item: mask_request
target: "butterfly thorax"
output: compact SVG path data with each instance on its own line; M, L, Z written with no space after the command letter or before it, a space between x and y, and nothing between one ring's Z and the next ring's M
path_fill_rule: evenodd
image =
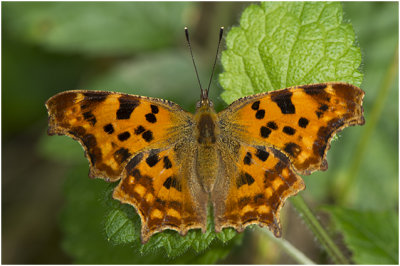
M219 160L216 142L220 131L217 122L218 117L213 107L212 102L207 99L201 101L195 113L194 118L196 124L195 131L195 138L197 142L196 161L196 168L197 176L205 191L210 192L212 191L218 171L218 162Z

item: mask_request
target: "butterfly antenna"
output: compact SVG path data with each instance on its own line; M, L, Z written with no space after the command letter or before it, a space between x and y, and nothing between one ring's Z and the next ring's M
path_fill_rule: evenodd
M203 99L204 93L205 95L203 88L202 88L198 73L194 58L191 46L189 36L188 29L187 27L183 28L185 29L185 33L187 42L190 50L191 56L195 71L198 81L201 91L201 95Z
M216 64L219 52L219 49L223 34L224 28L225 27L221 27L220 29L219 38L216 54L212 70L209 82L207 89L207 96L208 94L208 93L211 83L214 72L214 71Z

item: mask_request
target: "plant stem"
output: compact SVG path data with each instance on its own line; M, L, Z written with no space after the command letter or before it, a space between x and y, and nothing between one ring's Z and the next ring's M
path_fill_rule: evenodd
M301 264L306 264L308 265L312 264L316 264L315 262L310 259L303 253L295 247L289 242L284 239L280 238L276 238L272 233L272 232L265 228L263 228L257 227L261 232L265 234L273 241L285 251L290 256L296 261Z
M349 260L347 259L336 245L329 235L325 230L311 210L307 205L303 198L299 194L297 196L290 198L291 202L296 209L300 214L307 225L332 259L336 264L350 264Z
M382 112L384 104L387 99L391 87L397 76L398 72L398 51L397 47L390 65L389 65L378 94L374 102L374 105L370 114L366 122L365 127L353 154L352 160L349 164L351 167L341 179L346 181L338 183L345 183L346 185L338 188L338 195L336 198L340 201L339 204L345 204L349 201L351 196L352 196L351 192L357 177L357 174L360 168L365 151L368 145L370 139L378 122Z

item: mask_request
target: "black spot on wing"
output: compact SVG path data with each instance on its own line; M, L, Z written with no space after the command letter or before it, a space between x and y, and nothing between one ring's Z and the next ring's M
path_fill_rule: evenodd
M92 92L88 91L83 93L84 97L84 98L81 103L81 110L89 108L90 106L94 106L104 101L110 93L108 92Z
M295 112L295 107L292 102L291 100L292 94L293 93L287 90L282 91L276 92L271 94L271 100L275 102L281 110L282 113L285 114L294 114Z
M154 105L150 105L152 113L155 114L157 114L159 112L159 108L158 107Z
M255 115L256 118L259 119L263 119L265 115L265 110L261 109L257 111Z
M146 120L151 123L155 123L157 121L156 117L153 113L149 113L145 115Z
M257 149L257 151L255 155L262 161L263 161L263 162L267 160L269 156L269 153L266 151L261 149Z
M255 180L254 179L250 174L246 173L244 174L246 181L246 182L249 186L250 185L253 183L254 183Z
M268 138L271 132L272 131L268 128L264 126L263 125L260 129L260 133L261 137L266 138Z
M169 176L163 184L164 187L168 189L171 189L169 188L174 187L176 190L181 191L182 191L181 185L180 183L175 177L171 176L170 178Z
M301 151L301 150L300 146L295 143L289 142L288 144L287 142L284 148L284 151L288 153L290 155L295 158L298 156Z
M166 169L168 169L172 167L172 164L168 157L169 156L165 156L163 159L164 167Z
M172 187L173 187L177 190L180 191L182 191L181 185L179 181L175 178L173 176L172 181L172 185L171 183Z
M328 105L324 104L323 104L319 107L319 111L320 110L324 112L328 110Z
M90 111L83 113L83 115L84 119L92 124L93 127L95 125L97 121L96 118L91 111Z
M118 135L118 139L121 141L125 141L126 140L130 137L130 133L126 131L126 132L121 133Z
M277 130L278 128L277 124L275 122L271 121L267 123L267 127L273 130Z
M236 182L237 188L239 188L244 185L246 184L250 185L254 183L255 180L254 179L251 175L245 172L243 172L237 177Z
M137 136L138 135L142 133L145 132L145 128L143 126L139 125L135 130L134 132Z
M121 148L114 153L114 158L118 163L122 163L123 162L131 156L131 154L128 149L122 148Z
M245 163L243 164L249 165L251 164L251 160L252 156L251 153L247 152L247 153L244 158L243 162Z
M329 105L324 104L320 105L319 110L320 111L316 111L316 114L318 118L320 118L324 112L328 110L329 107L327 106Z
M309 120L303 117L301 117L298 122L298 125L303 128L306 128L309 122Z
M104 101L110 93L108 92L92 92L88 91L83 93L84 97L84 100L82 101L86 101L99 102L97 103Z
M312 84L314 85L309 85L299 86L299 88L302 88L306 94L311 95L317 95L325 92L324 90L326 87L326 85L322 84Z
M126 169L129 175L132 175L132 171L136 166L138 164L142 161L143 157L143 153L140 153L138 154L130 160L126 166Z
M139 100L126 96L122 96L118 99L120 103L120 106L116 113L117 119L129 119L134 109L140 104Z
M170 177L168 177L164 183L163 184L163 185L165 188L170 189L172 182L172 178Z
M112 134L114 131L114 126L113 128L112 124L108 124L103 127L104 132L106 132L108 134Z
M156 152L155 154L151 154L146 158L146 162L148 165L148 166L152 167L156 165L159 161L158 155Z
M289 126L285 126L282 130L285 134L290 135L294 135L296 131L295 129Z
M259 109L260 101L257 101L253 103L251 107L253 110L258 110Z
M152 131L148 130L146 131L142 134L142 138L147 142L151 142L149 141L153 140L153 135Z

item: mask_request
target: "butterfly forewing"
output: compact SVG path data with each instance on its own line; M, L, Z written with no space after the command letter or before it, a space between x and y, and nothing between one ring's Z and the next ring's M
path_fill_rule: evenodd
M174 142L180 128L184 128L190 122L191 116L174 103L162 100L131 95L99 91L67 91L56 95L49 99L46 104L49 114L49 134L67 135L79 141L85 149L90 165L90 176L103 178L114 181L119 179L124 166L132 156L140 150L161 147Z
M290 158L290 160L297 171L302 174L309 174L316 170L327 170L327 164L325 159L330 141L334 134L345 127L364 123L362 104L364 92L359 88L349 84L341 83L326 83L301 86L246 97L236 101L220 114L221 120L234 124L228 127L236 129L238 138L243 142L254 145L266 145L276 148Z

